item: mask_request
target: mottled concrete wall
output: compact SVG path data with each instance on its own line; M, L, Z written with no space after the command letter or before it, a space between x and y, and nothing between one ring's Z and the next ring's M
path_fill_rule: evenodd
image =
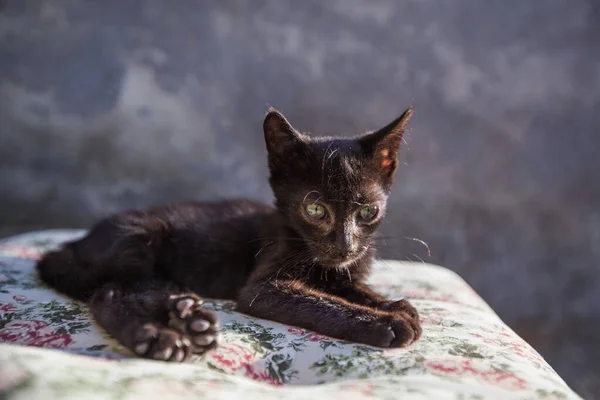
M412 102L417 107L384 234L392 236L382 254L387 257L420 259L444 265L462 274L512 327L532 342L582 394L599 389L600 329L600 118L600 9L593 0L335 1L157 1L3 0L0 13L0 218L3 234L41 227L84 227L105 214L121 209L180 199L246 196L269 201L261 123L267 105L278 106L299 129L319 133L353 134L385 124ZM431 247L431 258L420 245L406 240L405 236L424 239Z

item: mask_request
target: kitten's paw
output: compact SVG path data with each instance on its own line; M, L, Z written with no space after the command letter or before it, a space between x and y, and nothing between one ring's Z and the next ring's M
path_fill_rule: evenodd
M415 342L420 337L422 330L418 321L412 318L394 318L393 322L390 325L390 329L393 334L393 338L390 342L389 347L395 348L396 347L405 347Z
M403 299L395 301L390 301L385 303L380 306L381 309L387 311L394 312L398 311L405 312L412 318L418 318L418 312L407 299Z
M188 358L192 352L192 344L190 338L186 335L172 329L168 329L152 323L148 323L139 328L135 334L134 339L133 351L139 356L156 360L176 362L182 362Z
M409 317L408 314L399 312L393 315L383 317L377 322L370 338L372 344L379 347L390 348L406 347L411 344L419 338L421 334L421 328L419 322L413 318Z
M401 317L407 319L415 333L414 341L420 338L422 331L420 324L420 320L418 312L412 304L406 300L402 299L397 301L391 301L382 305L381 310L388 311Z
M216 347L218 343L219 336L218 329L218 319L214 314L201 307L202 303L202 299L194 294L183 294L170 297L169 312L169 327L170 327L188 335L191 339L194 353L203 353Z

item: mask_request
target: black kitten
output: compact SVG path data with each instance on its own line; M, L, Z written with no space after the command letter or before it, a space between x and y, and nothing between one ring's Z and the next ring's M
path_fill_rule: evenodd
M390 301L372 291L364 284L373 260L372 237L384 216L387 199L398 163L398 149L412 112L410 107L399 118L380 130L352 139L310 137L295 130L278 110L270 109L264 123L271 186L275 197L275 207L246 200L171 205L148 210L123 212L100 222L81 240L65 244L61 250L49 253L38 263L39 273L45 282L67 295L90 302L93 315L99 324L124 345L142 357L182 362L192 353L202 353L216 346L218 339L218 318L201 307L201 296L237 300L237 310L255 316L314 330L332 337L383 347L404 347L419 338L421 331L418 313L406 300Z

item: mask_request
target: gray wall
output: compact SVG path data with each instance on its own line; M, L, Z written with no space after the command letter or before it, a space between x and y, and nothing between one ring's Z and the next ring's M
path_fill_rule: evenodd
M503 319L534 345L582 395L600 390L600 189L600 117L600 3L582 0L281 1L164 1L0 0L0 220L3 234L49 227L86 227L97 218L120 209L182 199L208 199L243 196L270 201L261 124L267 105L279 107L298 128L320 134L353 134L384 125L412 102L416 109L384 234L390 236L382 256L436 262L459 272L497 311ZM419 245L403 238L416 236L430 244L431 256Z

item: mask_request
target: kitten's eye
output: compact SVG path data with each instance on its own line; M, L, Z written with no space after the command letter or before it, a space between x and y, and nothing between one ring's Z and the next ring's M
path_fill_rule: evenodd
M364 221L369 221L373 219L377 216L378 212L378 207L369 205L362 208L359 212L359 218Z
M305 209L308 216L313 219L318 220L323 220L326 216L327 215L325 207L319 204L308 204Z

